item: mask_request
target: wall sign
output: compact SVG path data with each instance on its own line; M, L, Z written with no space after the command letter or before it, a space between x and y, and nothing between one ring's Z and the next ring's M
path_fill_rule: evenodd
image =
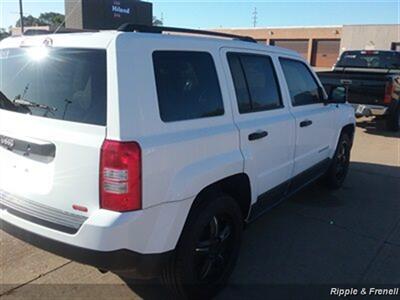
M134 0L66 0L66 13L69 17L66 21L66 28L91 29L117 29L122 23L132 23L151 26L152 22L152 4L149 2Z

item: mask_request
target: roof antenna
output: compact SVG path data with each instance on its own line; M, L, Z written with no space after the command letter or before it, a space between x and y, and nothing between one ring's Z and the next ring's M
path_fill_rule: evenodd
M258 16L257 7L255 7L253 13L253 26L254 28L257 27Z

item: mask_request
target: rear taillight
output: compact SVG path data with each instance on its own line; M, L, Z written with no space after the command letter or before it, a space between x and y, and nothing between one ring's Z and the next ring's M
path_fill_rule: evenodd
M100 174L100 204L101 208L115 211L124 212L142 209L141 196L141 150L139 145L134 142L122 142L105 140L101 149Z
M390 104L392 102L392 98L394 91L394 84L392 82L388 82L385 89L384 103L386 104Z

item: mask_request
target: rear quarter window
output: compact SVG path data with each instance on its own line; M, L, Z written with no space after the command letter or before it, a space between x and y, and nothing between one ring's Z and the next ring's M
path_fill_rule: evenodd
M157 51L153 53L153 59L155 76L161 121L170 122L219 116L224 114L224 110L222 96L213 58L209 53L203 52L175 51Z

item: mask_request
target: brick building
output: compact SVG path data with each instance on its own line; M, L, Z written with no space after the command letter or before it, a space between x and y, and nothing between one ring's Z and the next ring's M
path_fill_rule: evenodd
M337 58L342 51L349 50L367 49L382 50L400 50L400 25L344 25L342 26L295 27L280 27L258 28L234 29L216 29L215 31L225 32L253 37L259 42L291 49L300 53L303 57L309 61L311 65L317 68L330 68L336 62Z

